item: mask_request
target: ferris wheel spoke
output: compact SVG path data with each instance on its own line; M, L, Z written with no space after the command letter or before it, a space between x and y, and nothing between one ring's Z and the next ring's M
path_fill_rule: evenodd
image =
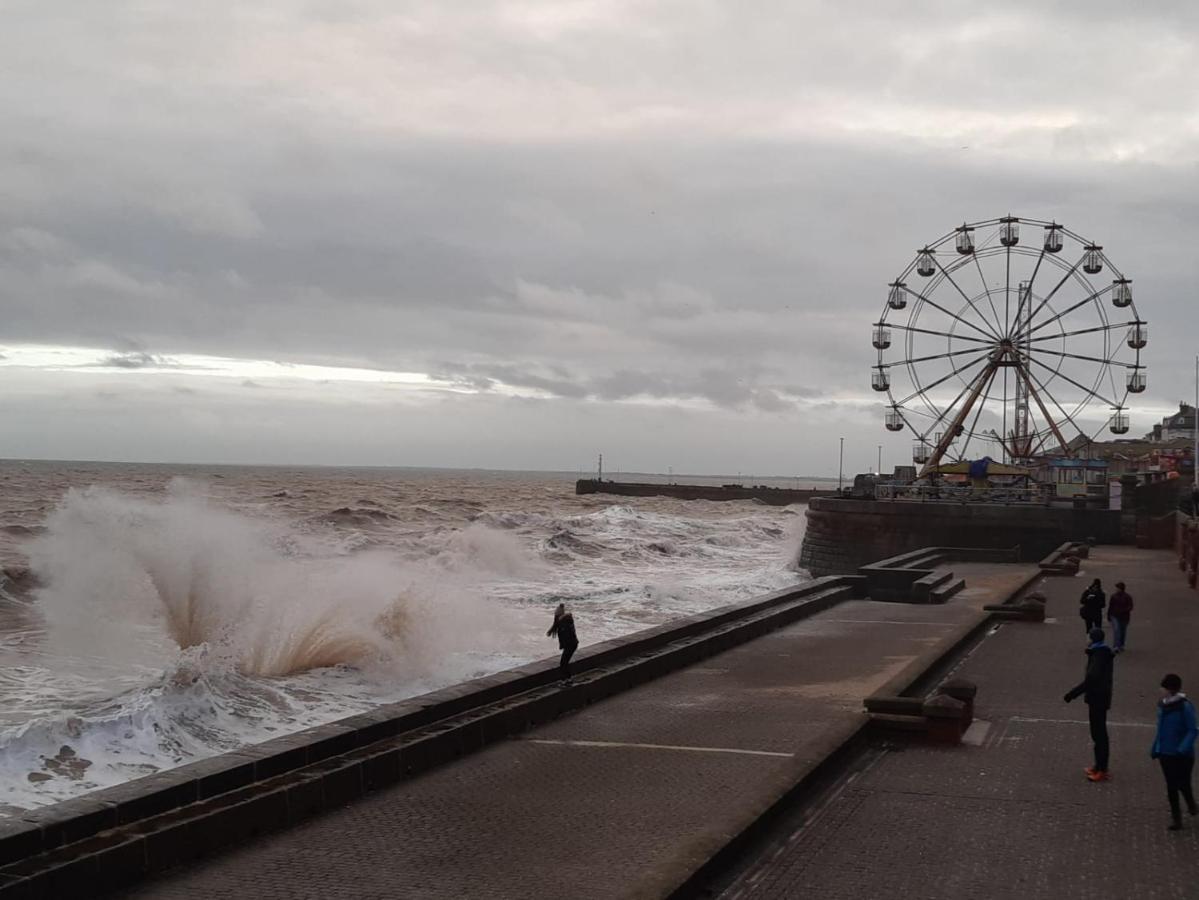
M994 302L979 260L977 251L972 256L988 301L992 311L996 325L997 333L1001 335L1004 333L1004 327L1000 322L997 310L995 306ZM1010 255L1010 247L1008 251Z
M997 341L997 337L966 319L950 311L926 296L917 292L912 292L921 300L949 317L981 334L988 344L993 344Z
M1071 306L1036 325L1031 327L1026 335L1030 335L1040 330L1050 324L1063 318L1078 309L1094 301L1105 293L1111 290L1111 285L1094 292Z
M970 354L989 353L990 351L972 347L967 349L960 350L893 361L888 364L892 366L908 365L916 363L948 358Z
M1104 325L1055 334L1045 335L1025 339L1025 343L1029 344L1057 340L1062 338L1126 328L1136 325L1134 321L1119 323L1109 323Z
M986 335L989 331L989 336L996 340L1001 339L998 334L990 330L990 324L971 298L966 294L948 270L938 260L937 264L944 276L963 298L980 319L987 326L988 332L975 328Z
M965 341L992 346L994 341L971 336L927 329L906 325L879 322L875 325L886 325L886 327L939 337L947 337L957 340Z
M1107 358L1057 351L1039 347L1037 348L1028 348L1029 352L1044 353L1057 357L1075 359L1098 363L1108 366L1121 366L1126 368L1135 369L1141 368L1140 364L1122 362L1115 359L1115 354L1111 357Z
M1109 406L1115 407L1120 405L1102 395L1094 388L1089 388L1061 372L1047 365L1034 357L1029 356L1029 361L1043 368L1066 381L1076 387L1086 395L1093 395ZM1028 370L1031 375L1031 368Z
M1028 317L1029 323L1033 322L1036 317L1070 278L1075 275L1076 271L1083 261L1083 258L1081 258L1070 267L1062 278L1046 296Z
M947 374L928 385L918 385L915 391L895 404L899 406L904 406L911 401L966 371L989 357L990 350L983 352L975 359L961 366L956 366Z
M979 375L975 375L963 387L958 393L952 402L946 405L944 409L934 418L932 423L926 431L926 434L930 431L943 423L947 414L954 409L966 394L971 391ZM984 369L979 374L985 373L988 370Z
M1027 297L1031 309L1032 287L1036 279L1045 256L1045 250L1043 246L1029 280L1025 284L1025 290L1018 298L1018 304L1015 317L1011 321L1018 324L1021 320L1021 317ZM1006 334L1011 335L1012 331L1010 322ZM1034 317L1030 316L1030 321Z

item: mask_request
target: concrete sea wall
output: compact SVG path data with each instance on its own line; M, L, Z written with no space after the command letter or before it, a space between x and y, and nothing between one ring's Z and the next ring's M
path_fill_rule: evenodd
M885 501L821 498L810 500L807 513L807 526L798 564L816 576L852 573L873 561L930 546L997 548L1019 547L1021 561L1036 561L1064 542L1092 537L1100 543L1120 543L1120 511L1084 508L902 501Z

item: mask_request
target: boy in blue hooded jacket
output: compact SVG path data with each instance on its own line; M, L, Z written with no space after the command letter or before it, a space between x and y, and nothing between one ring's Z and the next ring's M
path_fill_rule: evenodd
M1195 745L1199 730L1194 706L1181 691L1182 682L1179 675L1171 673L1162 678L1161 685L1163 696L1157 707L1157 731L1150 756L1158 760L1165 778L1172 819L1168 830L1179 830L1181 826L1180 793L1186 802L1190 816L1199 813L1192 789L1191 780L1194 763Z

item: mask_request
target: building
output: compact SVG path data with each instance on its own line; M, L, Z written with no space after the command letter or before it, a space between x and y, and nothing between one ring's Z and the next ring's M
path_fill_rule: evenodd
M1191 406L1184 402L1180 402L1178 412L1164 418L1160 424L1153 426L1153 431L1144 438L1154 443L1168 442L1182 438L1193 439L1195 424L1195 409Z

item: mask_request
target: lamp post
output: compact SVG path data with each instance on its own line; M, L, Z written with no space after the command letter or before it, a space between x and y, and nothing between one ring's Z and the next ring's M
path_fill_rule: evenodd
M841 493L843 481L843 465L844 443L844 437L840 437L839 466L838 489L839 495Z
M881 476L881 465L882 445L878 445L878 463L876 471L876 474Z

